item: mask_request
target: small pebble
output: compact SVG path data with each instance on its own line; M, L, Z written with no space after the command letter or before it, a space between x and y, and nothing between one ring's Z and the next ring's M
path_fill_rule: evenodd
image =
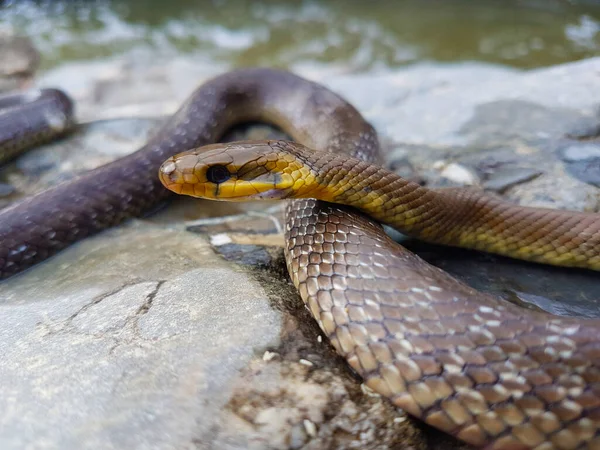
M28 176L38 176L43 173L58 167L61 163L60 154L33 150L23 155L16 159L16 165L18 169Z
M414 167L407 158L392 160L389 165L389 169L394 172L398 175L407 180L421 184L425 182L420 175L419 175Z
M300 359L299 362L301 364L311 367L314 365L313 363L305 359Z
M303 448L306 443L307 439L307 433L304 426L299 423L293 425L290 430L289 441L289 448L293 450L299 449Z
M6 197L10 195L15 192L15 190L14 186L10 185L11 184L0 183L0 197Z
M219 246L227 244L232 243L231 239L227 234L223 233L219 233L214 235L210 237L210 241L211 245L215 246Z
M275 352L265 351L265 352L262 359L265 361L270 361L279 355Z
M583 144L579 145L575 145L567 147L563 152L562 157L563 160L571 162L587 160L598 158L600 158L600 145L588 144Z
M306 433L311 437L315 437L317 433L317 429L315 424L311 421L307 419L306 418L303 422Z
M440 175L445 178L453 182L457 183L461 185L476 185L479 181L477 176L472 172L464 166L457 163L452 163L448 164L443 164L440 168L440 164L434 165L434 168L441 169Z

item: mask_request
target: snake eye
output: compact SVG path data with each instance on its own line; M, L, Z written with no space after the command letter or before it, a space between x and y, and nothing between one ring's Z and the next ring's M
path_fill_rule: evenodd
M226 166L220 165L215 165L209 167L206 172L206 177L208 181L217 184L222 183L228 180L232 176Z

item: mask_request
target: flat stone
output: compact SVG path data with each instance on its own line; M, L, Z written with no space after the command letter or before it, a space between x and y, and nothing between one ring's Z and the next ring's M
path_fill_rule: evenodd
M7 197L12 194L15 190L14 187L8 184L4 183L0 183L0 197Z
M523 72L498 69L494 76L490 76L491 69L484 67L479 71L474 63L469 74L470 64L450 64L436 70L438 79L437 85L431 86L430 66L422 65L414 66L406 72L400 71L396 74L349 76L345 79L332 78L323 80L333 88L347 87L339 90L373 121L380 133L396 141L407 144L436 146L467 145L472 138L467 132L469 122L476 118L482 107L497 108L499 104L537 105L541 109L571 111L576 115L586 115L591 122L595 117L597 105L595 93L600 82L595 74L600 68L600 58L592 58L578 62ZM377 90L393 94L398 101L390 101L385 109L382 105L376 111L371 104L378 104L378 99L370 99L378 92L368 86L377 86ZM528 133L527 124L523 122L522 126ZM553 134L552 130L546 129L546 134ZM575 121L570 121L570 126L575 127ZM533 123L533 132L537 126Z
M484 188L500 193L504 192L509 188L521 183L529 181L542 174L541 172L530 168L516 168L506 168L495 171L490 175L487 178L483 184Z
M218 246L220 253L228 260L238 262L242 264L247 264L257 266L266 265L270 263L272 259L268 252L262 246L250 245L228 244Z
M563 152L562 156L564 160L570 162L583 161L593 159L600 158L600 144L581 144L579 145L573 145L566 148Z
M582 161L573 162L567 166L568 172L580 180L591 185L598 187L600 187L600 158L595 158Z
M261 348L278 346L281 313L273 309L263 288L245 274L215 255L205 241L185 232L171 231L140 222L119 228L83 241L44 264L3 283L0 294L3 300L0 309L0 354L4 355L0 371L3 387L0 391L0 439L3 448L15 448L49 446L55 448L116 448L185 447L195 439L205 439L217 423L221 409L230 398L233 381Z

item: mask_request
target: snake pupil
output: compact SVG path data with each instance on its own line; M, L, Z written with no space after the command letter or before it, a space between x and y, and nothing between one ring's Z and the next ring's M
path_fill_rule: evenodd
M220 165L215 165L208 168L206 174L207 181L217 184L227 181L231 177L230 173L226 166Z

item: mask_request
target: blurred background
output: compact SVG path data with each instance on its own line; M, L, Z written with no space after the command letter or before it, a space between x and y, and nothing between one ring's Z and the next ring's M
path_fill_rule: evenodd
M307 1L274 0L259 2L240 0L195 1L191 0L105 1L13 1L5 1L0 13L0 24L30 37L44 56L41 68L50 68L64 61L88 59L133 52L153 58L183 53L200 53L210 61L229 67L260 64L293 69L299 66L326 64L350 71L380 71L423 60L444 61L474 60L523 68L533 68L572 61L596 55L600 47L600 3L596 1L540 0L495 0L473 2L468 0L412 0L364 2L359 0Z

